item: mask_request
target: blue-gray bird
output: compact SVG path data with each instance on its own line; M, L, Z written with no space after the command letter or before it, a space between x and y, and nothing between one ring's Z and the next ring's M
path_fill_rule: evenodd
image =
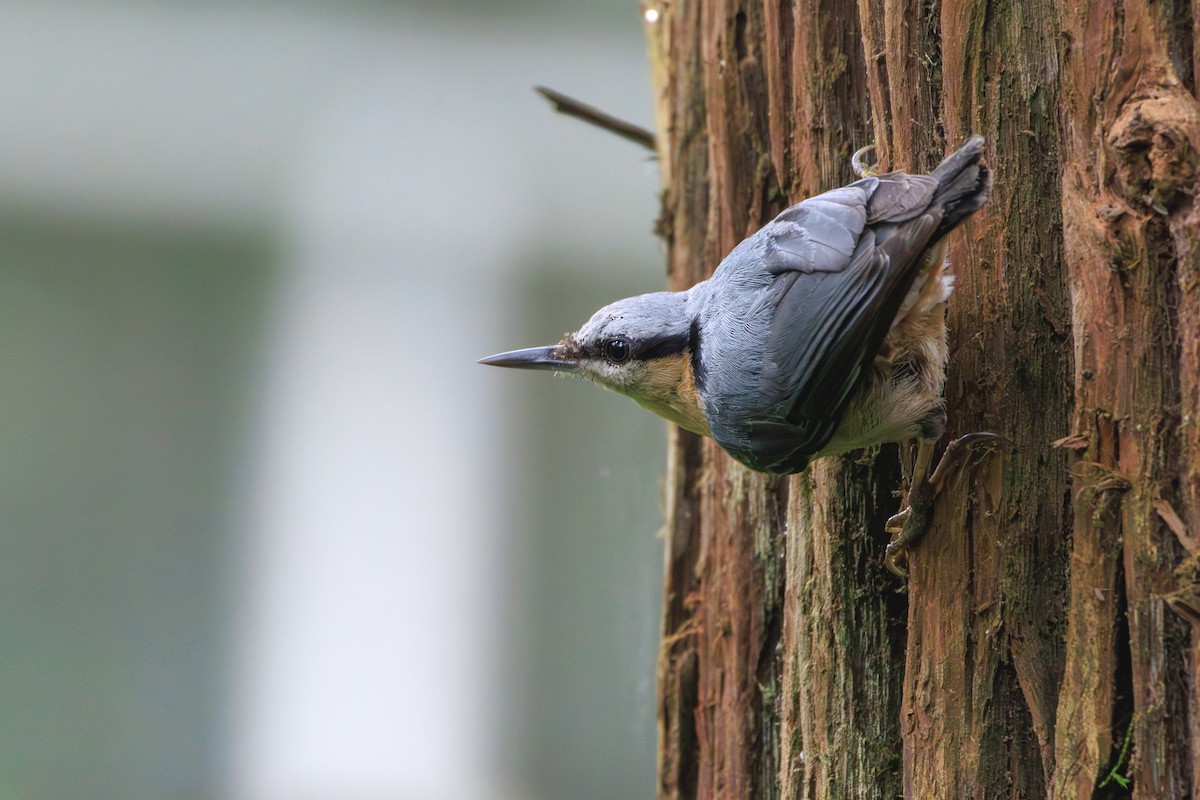
M558 344L508 352L482 359L481 363L507 367L550 370L584 377L627 395L646 408L691 431L710 436L735 459L758 471L787 474L803 471L813 458L886 442L939 439L944 426L942 395L948 356L944 307L954 285L943 251L947 234L986 202L991 188L991 172L981 162L983 138L973 137L926 176L896 172L870 176L793 205L733 249L710 278L683 292L661 292L626 298L600 309L577 332L566 335Z

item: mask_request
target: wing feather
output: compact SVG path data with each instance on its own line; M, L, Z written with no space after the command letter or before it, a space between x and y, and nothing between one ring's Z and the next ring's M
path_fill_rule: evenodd
M775 304L769 315L758 395L766 405L735 432L735 438L750 441L754 466L771 471L795 471L832 438L865 368L872 362L913 279L922 254L941 217L928 206L932 190L919 181L909 204L899 202L902 189L896 182L867 179L876 183L869 191L886 185L889 193L880 204L901 220L880 216L872 202L874 191L838 192L851 204L805 201L762 231L768 238L759 267L776 276L767 295ZM714 426L714 435L721 441L721 426Z
M703 344L696 363L705 380L701 395L713 437L726 449L749 466L768 472L797 472L832 439L864 374L874 360L932 244L984 203L991 186L990 172L979 162L983 143L975 137L929 175L890 174L866 178L789 207L729 254L709 281L693 290L702 309Z
M838 280L817 281L797 279L781 299L771 320L767 345L768 358L781 364L780 377L784 380L766 390L790 401L784 418L795 425L802 420L821 420L818 438L805 446L819 448L832 436L864 368L872 362L914 277L912 266L918 261L937 225L938 215L925 214L895 232L879 245L872 236L861 237L855 257L846 269L835 274Z

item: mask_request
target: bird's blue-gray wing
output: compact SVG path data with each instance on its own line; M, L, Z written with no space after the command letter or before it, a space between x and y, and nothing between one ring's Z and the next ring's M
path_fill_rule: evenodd
M759 307L769 315L760 345L762 358L755 385L741 388L756 407L748 408L746 398L723 403L716 397L717 412L741 403L740 414L720 413L712 435L727 449L755 468L775 472L798 472L833 436L862 374L878 352L942 216L930 204L938 182L926 176L899 175L865 179L792 206L758 233L753 259L743 258L730 269L757 270L763 279ZM739 283L754 280L747 272Z

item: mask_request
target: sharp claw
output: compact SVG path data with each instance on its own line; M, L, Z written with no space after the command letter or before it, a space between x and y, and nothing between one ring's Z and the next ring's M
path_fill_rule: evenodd
M885 524L885 531L895 536L901 533L910 514L910 508L907 507L889 518Z
M953 440L949 443L936 468L927 480L933 488L933 495L934 499L939 494L951 469L961 465L966 456L977 446L984 443L996 443L1008 441L1001 435L989 432L973 432Z
M870 166L868 166L862 161L862 157L868 152L875 150L875 144L869 144L859 149L852 155L851 162L852 169L855 175L860 178L873 177L879 174Z
M977 432L962 436L950 442L936 468L929 475L929 467L932 460L933 442L920 442L907 501L909 506L887 520L885 530L893 536L885 551L885 566L900 578L908 579L907 570L898 563L900 558L905 557L911 545L923 536L928 525L930 511L948 476L955 467L961 466L966 456L979 444L1008 441L1003 435L987 432Z
M907 571L898 565L898 558L902 555L906 556L911 545L923 536L928 525L929 512L935 497L932 487L926 480L916 481L908 494L908 507L889 520L889 525L898 518L902 518L902 526L893 532L893 536L885 551L885 564L890 571L901 577L907 578Z
M898 557L904 556L906 562L907 548L898 546L897 542L893 540L887 546L885 550L885 557L884 562L887 569L894 574L902 579L907 580L909 576L907 570L898 563Z

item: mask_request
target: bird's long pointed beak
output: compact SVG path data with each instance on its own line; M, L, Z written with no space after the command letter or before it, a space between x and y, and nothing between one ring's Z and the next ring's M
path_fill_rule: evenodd
M527 369L538 369L560 371L573 371L578 367L578 362L563 358L561 348L558 344L510 351L480 359L477 363L503 367Z

